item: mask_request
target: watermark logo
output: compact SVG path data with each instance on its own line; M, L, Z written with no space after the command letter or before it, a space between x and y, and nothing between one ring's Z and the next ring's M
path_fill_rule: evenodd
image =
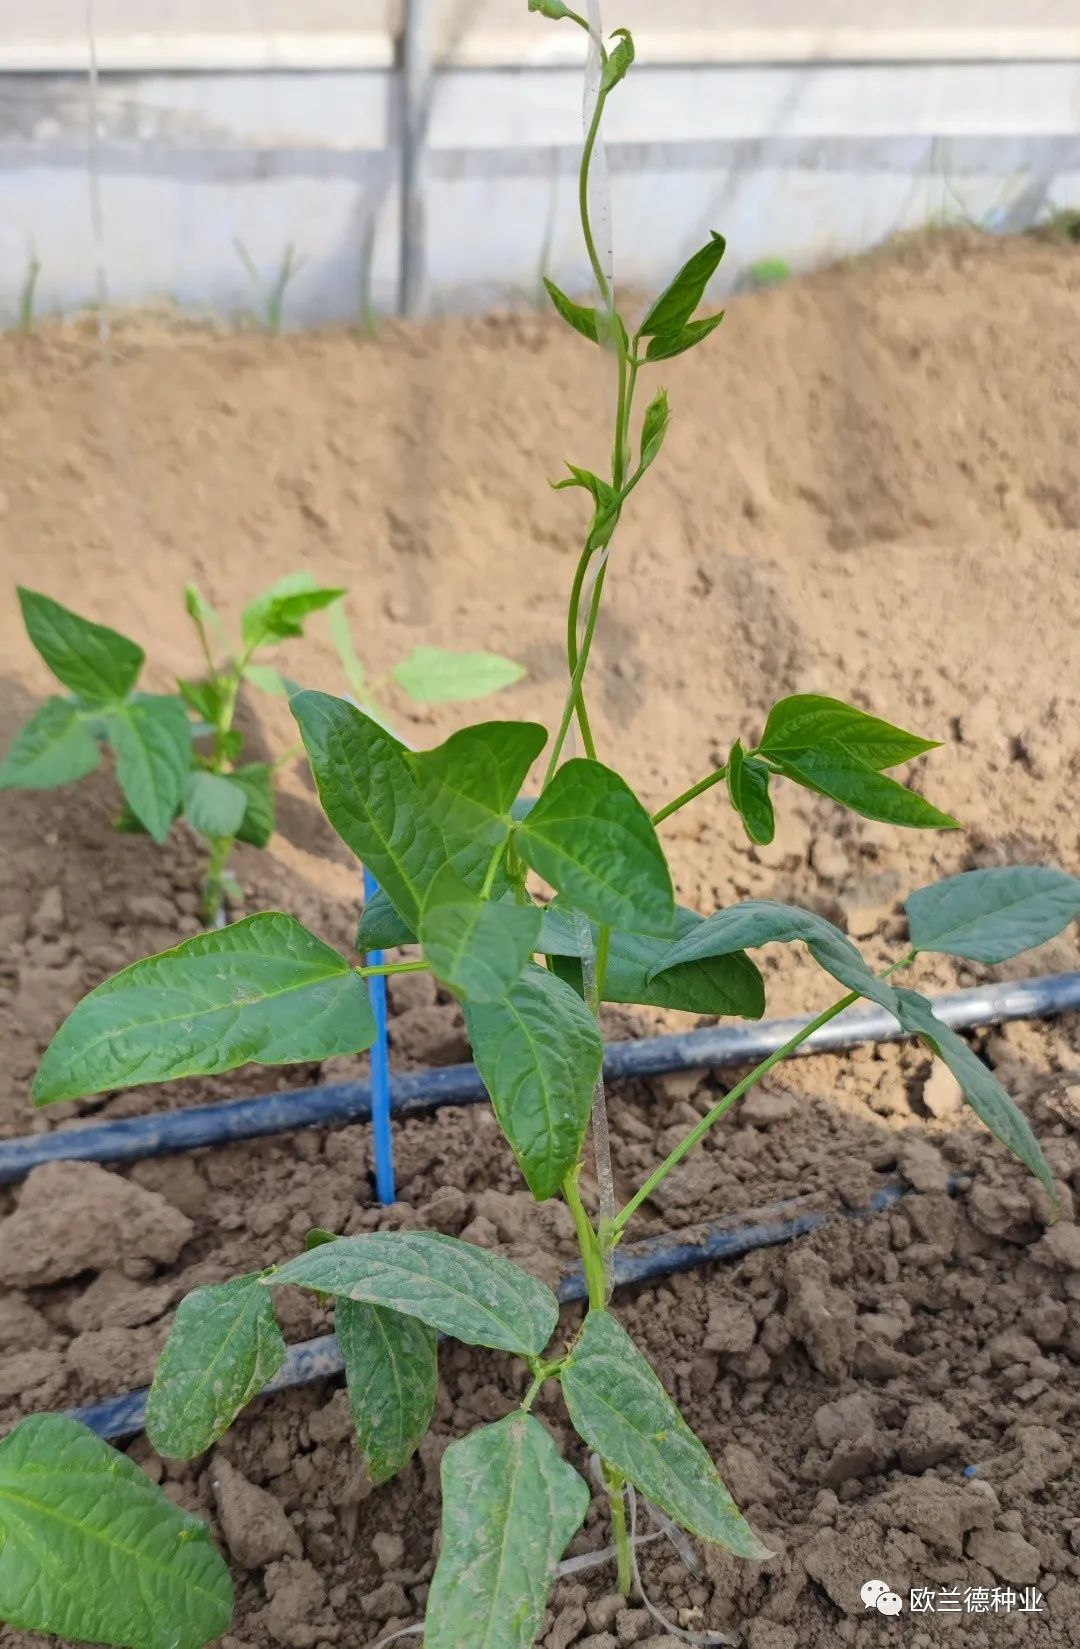
M875 1609L883 1615L892 1616L900 1614L903 1608L903 1602L899 1594L893 1591L885 1580L871 1579L862 1584L860 1594L865 1609Z

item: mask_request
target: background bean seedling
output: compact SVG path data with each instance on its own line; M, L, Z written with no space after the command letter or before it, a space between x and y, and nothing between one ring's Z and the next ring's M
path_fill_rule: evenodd
M112 629L83 618L43 594L20 588L19 599L29 639L68 694L51 696L21 730L0 767L0 788L45 789L72 783L100 766L103 745L111 749L125 805L113 823L120 831L147 834L163 845L174 822L180 817L208 842L208 861L202 889L202 920L216 920L227 898L242 896L228 863L237 841L265 848L275 828L274 775L299 749L294 746L273 762L241 760L245 735L234 725L241 687L289 697L299 688L267 659L267 652L301 635L308 616L329 607L332 635L353 691L381 721L373 696L383 683L368 684L350 637L339 588L320 588L307 572L280 579L243 610L240 637L233 641L216 611L192 583L184 588L184 604L197 634L205 668L201 675L177 679L177 694L149 694L136 689L146 654L138 644ZM469 700L491 693L522 677L521 667L497 655L418 647L386 677L418 704Z
M889 774L935 745L835 698L802 694L776 703L756 737L732 730L728 759L650 816L616 770L600 760L585 701L586 676L620 514L662 449L670 416L663 388L634 416L639 374L703 342L722 317L697 313L725 245L714 233L629 331L597 255L589 213L589 170L605 103L634 63L631 36L620 29L600 51L600 85L581 164L580 215L599 300L587 307L547 283L556 310L587 342L613 354L617 394L609 474L573 466L561 485L582 488L592 504L567 608L568 695L554 737L535 722L491 721L464 728L435 749L414 753L355 703L313 691L290 698L327 818L383 888L364 918L369 943L419 943L420 959L382 965L382 970L427 969L462 1002L470 1041L500 1125L535 1198L564 1197L573 1215L589 1297L584 1321L559 1338L556 1295L515 1263L448 1235L385 1230L348 1239L313 1231L305 1252L267 1270L196 1290L181 1301L150 1392L146 1433L162 1454L189 1459L208 1448L281 1365L287 1351L274 1315L273 1290L291 1284L333 1299L361 1460L376 1484L399 1472L419 1445L435 1407L439 1334L522 1358L529 1374L519 1408L451 1444L443 1456L444 1531L423 1625L426 1649L524 1649L536 1639L556 1563L586 1516L591 1490L532 1411L542 1385L556 1381L585 1450L596 1454L610 1507L617 1583L626 1592L633 1578L627 1511L635 1491L689 1532L752 1562L769 1556L658 1378L610 1309L612 1255L638 1209L710 1128L787 1053L860 997L878 1004L947 1064L975 1113L1055 1197L1051 1172L1027 1123L985 1064L896 976L929 950L995 964L1051 937L1080 912L1080 881L1050 868L1024 867L963 873L909 896L910 948L878 974L843 933L814 912L761 899L702 915L677 905L658 830L671 815L720 784L751 842L773 838L773 788L790 781L873 819L919 828L954 829L954 820ZM0 1616L20 1626L123 1645L195 1647L225 1630L231 1605L230 1580L204 1529L153 1488L133 1464L63 1416L34 1416L0 1443ZM364 973L287 915L270 911L191 939L110 978L75 1007L48 1048L33 1086L37 1104L239 1066L321 1060L367 1048L375 1037ZM764 981L748 952L772 943L801 943L843 993L729 1091L618 1207L608 1158L599 1009L605 1000L755 1018L764 1012ZM588 28L561 0L530 0L532 10ZM591 1149L600 1202L587 1208L580 1177ZM538 903L530 873L556 892L550 905ZM572 725L585 755L563 760Z

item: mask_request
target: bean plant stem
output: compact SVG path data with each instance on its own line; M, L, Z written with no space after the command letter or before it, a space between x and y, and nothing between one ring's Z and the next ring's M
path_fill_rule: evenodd
M653 825L657 825L695 798L723 780L726 774L726 766L722 766L683 792L651 816Z
M614 1541L617 1559L617 1590L624 1596L629 1596L632 1580L631 1548L626 1516L625 1493L625 1477L615 1468L603 1463L602 1472L610 1503Z

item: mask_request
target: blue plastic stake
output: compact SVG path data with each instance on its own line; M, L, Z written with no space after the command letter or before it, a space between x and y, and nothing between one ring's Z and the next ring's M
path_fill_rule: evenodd
M367 980L369 997L376 1028L376 1039L370 1051L371 1092L371 1110L376 1198L381 1205L392 1205L396 1199L390 1107L390 1076L387 1019L387 993L385 975L374 975ZM379 888L375 878L365 865L363 873L365 901L370 901ZM383 951L374 951L365 956L365 965L380 965L383 961Z

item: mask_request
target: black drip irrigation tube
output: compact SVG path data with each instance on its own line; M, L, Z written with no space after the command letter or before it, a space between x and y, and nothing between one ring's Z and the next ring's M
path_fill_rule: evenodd
M783 1244L817 1229L834 1217L863 1218L887 1209L907 1194L906 1188L892 1183L882 1186L864 1207L831 1211L815 1209L794 1213L789 1202L763 1211L756 1220L740 1226L727 1222L662 1235L619 1247L612 1258L616 1288L653 1281L712 1262L737 1259L757 1249ZM291 1346L282 1367L259 1395L302 1386L343 1373L344 1363L335 1335L330 1334ZM148 1388L144 1388L69 1411L69 1415L105 1438L115 1441L138 1435L144 1425ZM583 1273L575 1270L560 1281L554 1290L561 1304L570 1304L588 1298Z
M321 1125L371 1120L371 1086L347 1081L91 1125L82 1125L0 1142L0 1184L16 1182L44 1163L60 1160L124 1162ZM605 1050L604 1073L607 1080L647 1077L689 1069L751 1066L781 1047L809 1021L805 1018L790 1018L612 1043ZM954 1031L1080 1010L1080 971L994 984L939 996L931 1001L935 1014ZM475 1065L465 1064L392 1078L391 1111L395 1119L418 1115L446 1106L478 1103L488 1097ZM849 1049L862 1043L899 1041L909 1036L884 1009L850 1009L816 1032L794 1051L800 1055Z

